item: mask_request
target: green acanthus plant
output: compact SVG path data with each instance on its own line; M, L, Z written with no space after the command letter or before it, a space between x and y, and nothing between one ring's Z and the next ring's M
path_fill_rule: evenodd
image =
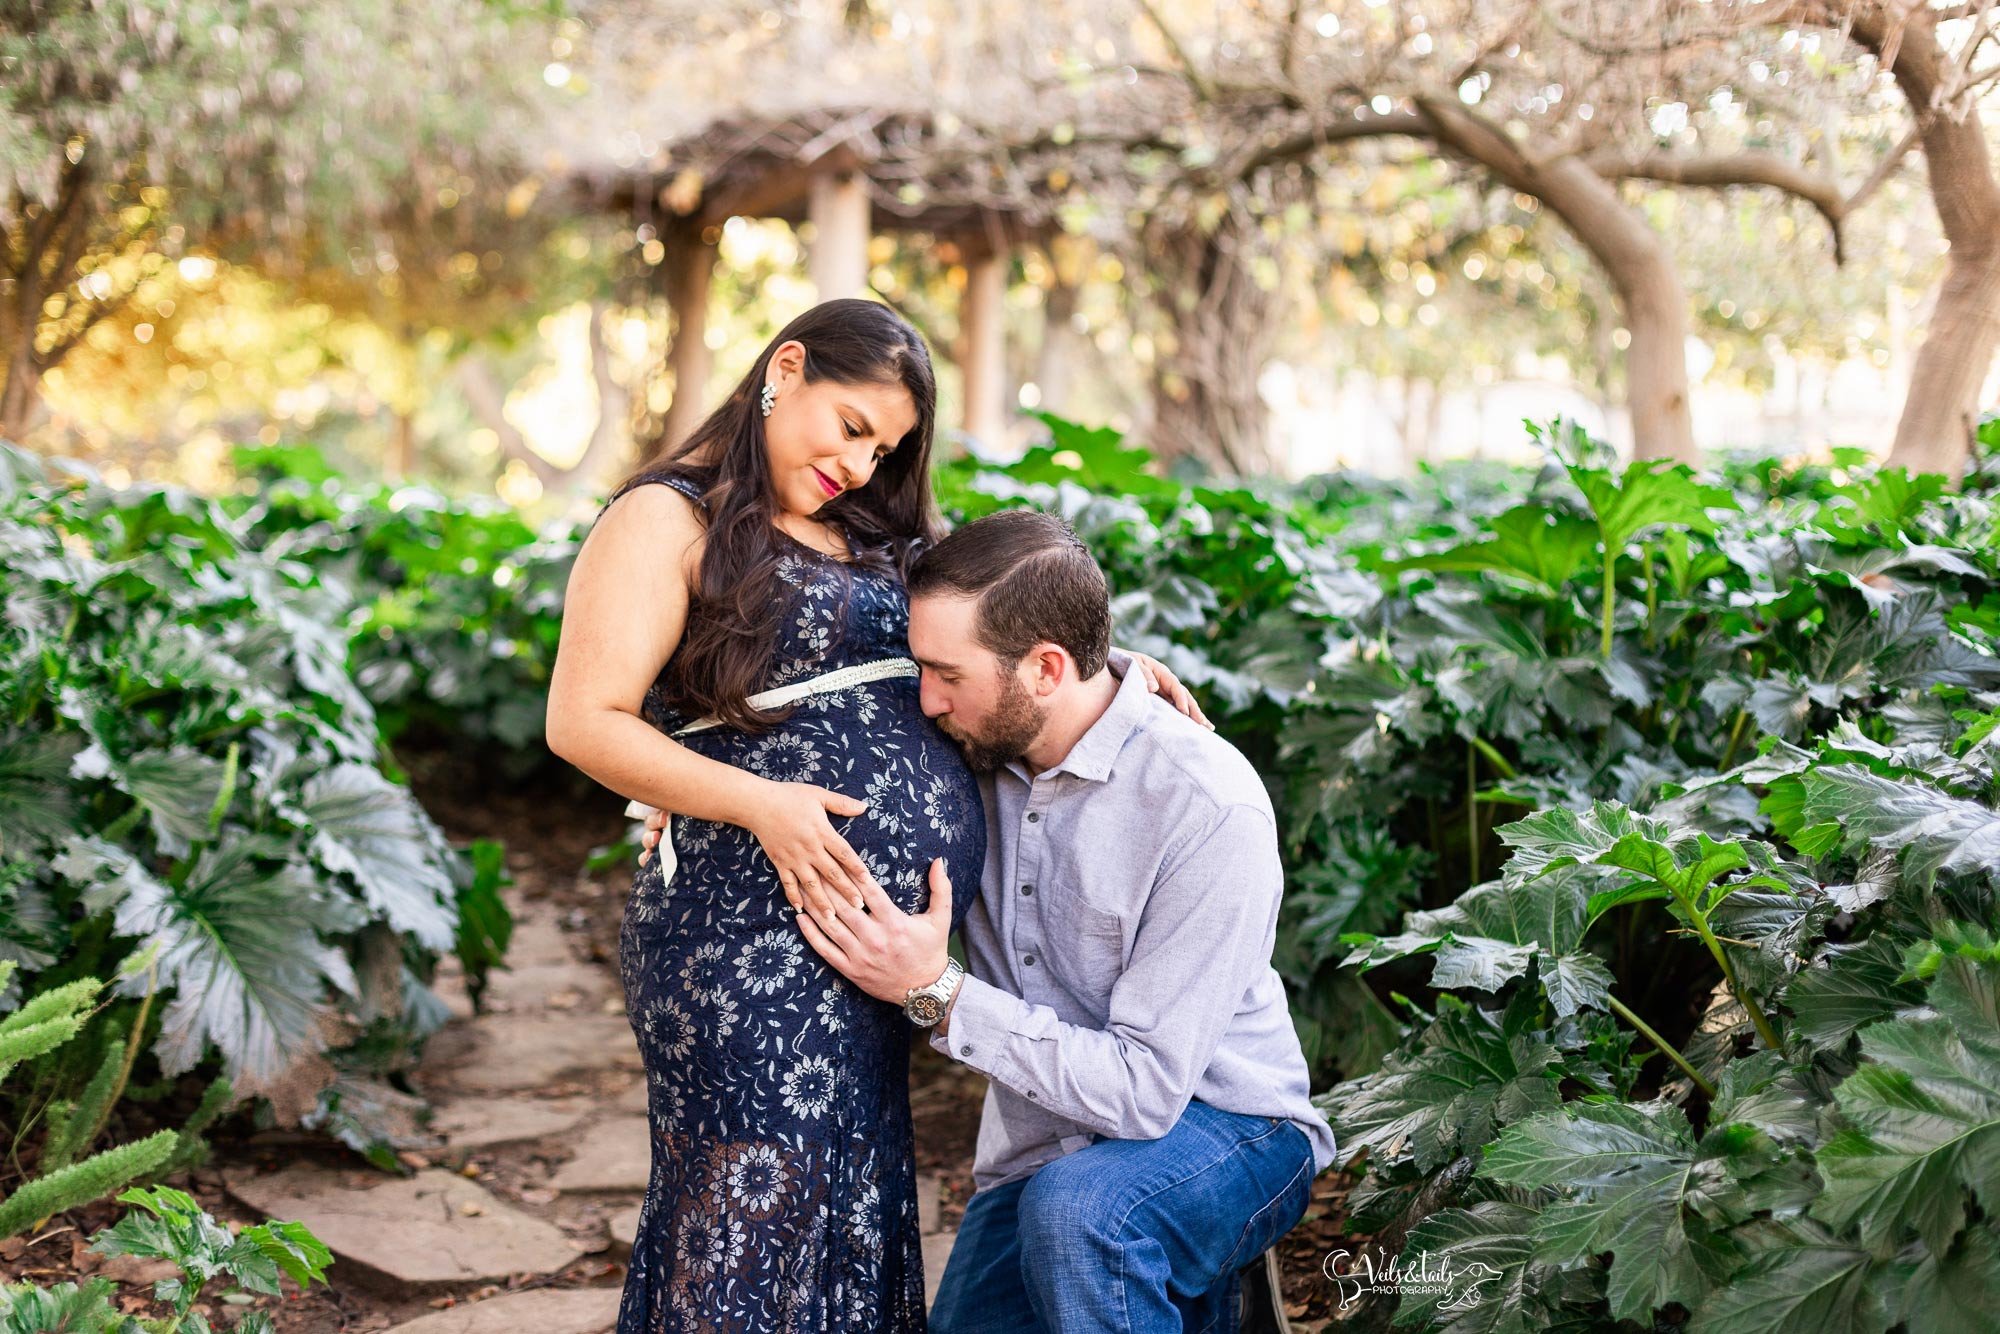
M180 1276L156 1280L152 1293L161 1313L128 1316L112 1302L117 1287L102 1276L45 1288L30 1284L0 1285L0 1334L210 1334L215 1328L195 1305L204 1295L220 1295L225 1301L250 1295L282 1296L284 1277L302 1288L323 1281L334 1257L303 1223L270 1221L231 1232L181 1190L160 1186L122 1191L117 1200L134 1207L123 1219L95 1235L89 1249L106 1256L126 1255L172 1262ZM227 1327L235 1334L275 1334L275 1325L264 1311L246 1311ZM218 1279L227 1285L219 1294L211 1292Z

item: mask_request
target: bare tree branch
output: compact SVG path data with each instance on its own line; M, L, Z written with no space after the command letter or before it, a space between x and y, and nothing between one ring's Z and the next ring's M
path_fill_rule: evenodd
M1893 176L1913 149L1921 143L1923 127L1920 123L1912 126L1894 148L1880 159L1871 173L1845 200L1842 209L1843 217L1852 216Z
M1711 157L1688 157L1657 151L1632 156L1600 155L1589 159L1590 168L1608 179L1637 179L1669 184L1705 187L1769 186L1812 204L1826 221L1833 235L1836 264L1844 260L1842 228L1847 208L1837 181L1771 154L1750 152Z
M59 363L100 321L124 308L147 279L142 277L111 297L100 301L94 301L78 326L68 332L45 352L35 352L34 359L38 369L45 371Z
M1187 81L1198 99L1206 103L1214 100L1213 90L1174 32L1151 0L1135 0L1182 67Z

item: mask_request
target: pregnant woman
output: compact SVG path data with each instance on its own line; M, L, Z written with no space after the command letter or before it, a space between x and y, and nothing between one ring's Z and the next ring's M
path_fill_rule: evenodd
M616 792L674 813L669 838L635 877L620 936L627 1006L648 1075L653 1163L618 1319L618 1334L733 1334L738 1331L922 1331L925 1313L907 1073L911 1025L900 1008L867 997L808 949L792 914L860 901L852 876L870 873L906 912L928 905L927 867L940 856L954 885L977 886L986 842L978 788L954 745L923 716L908 646L904 572L924 546L943 535L928 482L935 392L929 353L905 321L878 303L844 299L816 306L779 332L729 398L697 430L620 485L581 548L570 580L547 722L550 748Z

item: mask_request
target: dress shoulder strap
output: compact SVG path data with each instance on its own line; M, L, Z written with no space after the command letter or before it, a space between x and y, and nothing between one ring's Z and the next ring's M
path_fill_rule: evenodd
M637 486L652 483L665 485L681 493L693 501L698 509L707 510L702 490L698 483L683 474L666 472L644 473L631 479L610 497L600 509L598 517L619 497Z

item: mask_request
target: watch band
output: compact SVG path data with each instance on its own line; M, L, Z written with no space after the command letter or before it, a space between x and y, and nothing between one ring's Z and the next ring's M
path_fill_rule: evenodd
M923 987L909 989L904 1007L906 1016L918 1027L929 1028L941 1021L965 974L964 970L957 960L948 958L944 971L937 980Z

